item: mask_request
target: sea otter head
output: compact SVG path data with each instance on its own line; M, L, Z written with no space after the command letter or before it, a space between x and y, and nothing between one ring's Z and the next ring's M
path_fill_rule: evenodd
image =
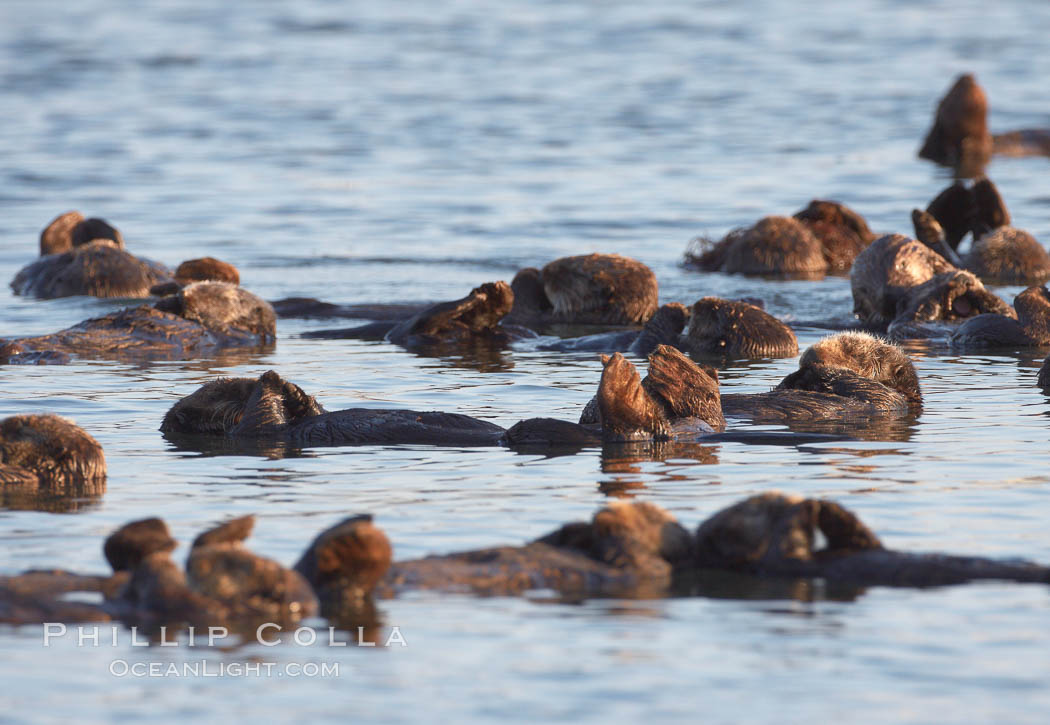
M189 320L197 322L213 332L228 334L249 334L257 336L267 343L275 339L275 313L269 303L232 283L212 281L203 281L190 284L173 294L158 301L154 306L158 310L175 314Z
M10 417L0 422L0 467L16 467L35 474L41 482L51 484L77 484L105 479L106 465L102 448L95 439L74 423L58 416L46 414L42 415L19 415Z
M700 524L696 537L695 551L697 566L750 572L761 571L764 566L803 565L820 556L882 547L878 538L851 513L835 503L776 492L767 492L749 498L719 512ZM828 544L824 549L815 549L816 533L819 529Z
M283 380L275 371L269 371L258 378L221 378L206 384L190 395L177 402L166 414L160 430L167 433L242 436L277 434L284 427L326 411L298 386Z

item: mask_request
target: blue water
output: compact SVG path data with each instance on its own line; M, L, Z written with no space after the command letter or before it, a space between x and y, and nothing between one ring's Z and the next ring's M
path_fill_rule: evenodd
M117 224L133 252L169 263L209 254L238 265L244 286L268 299L300 294L345 303L452 299L474 286L571 253L618 252L641 259L657 272L663 301L692 302L705 295L762 297L772 313L790 320L850 318L849 280L774 282L691 272L679 265L688 240L802 208L813 197L840 199L865 215L874 230L909 232L911 208L924 205L950 180L944 171L914 158L939 98L959 72L974 71L989 94L992 130L1050 125L1045 89L1050 6L1026 2L655 2L249 3L8 0L0 6L0 149L0 281L36 257L38 231L55 215L74 208ZM45 565L104 572L101 539L127 520L161 514L184 543L208 524L245 512L259 515L252 549L291 564L315 533L349 513L372 511L402 558L528 540L623 495L654 501L690 525L750 493L772 488L835 499L859 513L889 546L1050 561L1049 401L1033 384L1044 352L968 355L912 346L927 403L921 419L860 442L784 448L722 443L682 449L664 460L629 460L592 450L557 459L493 450L375 447L307 450L301 457L211 456L177 450L156 431L167 407L208 379L275 369L333 409L355 405L456 410L507 425L536 414L574 419L596 387L601 365L593 355L511 351L480 370L468 360L424 358L385 344L299 339L322 322L281 320L275 350L146 365L83 360L64 367L4 367L0 416L45 410L72 417L104 445L110 472L106 491L44 512L8 499L0 511L0 574ZM789 597L760 600L591 601L574 605L531 599L417 596L382 602L383 638L396 625L407 647L133 647L123 632L118 646L80 647L69 636L44 649L40 628L0 628L0 720L104 722L120 719L472 721L767 720L1040 721L1050 706L1046 587L990 584L929 590L870 590L853 602L829 601L816 582ZM989 169L1018 226L1050 241L1046 158L995 160ZM116 677L111 663L203 661L215 664L326 662L341 667L336 677ZM50 332L113 308L114 301L75 298L42 302L14 297L4 287L0 337ZM733 364L720 371L724 391L766 391L795 366L794 359ZM802 347L822 333L803 328Z

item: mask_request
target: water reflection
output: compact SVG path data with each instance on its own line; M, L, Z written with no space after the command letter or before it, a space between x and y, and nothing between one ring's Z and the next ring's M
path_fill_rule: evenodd
M289 458L313 458L317 455L286 441L218 436L185 434L165 432L161 434L175 451L197 454L191 457L246 456L254 456L274 460Z
M90 510L98 505L106 491L106 479L103 477L82 482L28 483L4 483L0 488L0 508L11 510L29 510L56 513L69 513Z
M696 596L715 599L752 600L791 600L800 602L829 601L854 601L866 592L866 587L838 582L828 582L818 579L805 579L766 577L727 571L706 569L693 572L675 583L675 596Z

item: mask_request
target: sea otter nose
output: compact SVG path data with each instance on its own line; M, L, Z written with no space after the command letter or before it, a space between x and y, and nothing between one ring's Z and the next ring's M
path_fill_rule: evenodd
M970 302L966 297L957 297L952 303L952 309L953 313L961 317L968 317L973 311L973 307Z

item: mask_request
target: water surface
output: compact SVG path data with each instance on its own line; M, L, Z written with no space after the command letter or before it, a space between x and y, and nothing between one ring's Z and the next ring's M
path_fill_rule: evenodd
M101 0L62 5L13 0L0 7L0 91L8 119L0 128L1 280L35 257L37 233L55 215L74 208L117 224L134 252L171 264L207 253L238 265L244 286L268 299L304 294L342 303L452 299L483 282L565 255L598 251L630 254L656 270L663 301L692 302L705 295L762 297L772 313L790 320L849 319L849 280L776 282L691 272L679 266L687 242L774 214L792 214L814 197L839 199L863 213L875 231L909 231L910 213L951 181L944 171L914 158L938 98L959 72L974 71L990 95L992 130L1050 124L1042 88L1050 72L1050 6L1017 1L811 3L628 2L270 3L153 2L144 6ZM180 451L156 431L167 407L213 377L278 371L332 408L367 406L456 410L506 425L537 414L573 419L595 390L601 366L595 356L511 350L488 362L420 357L386 344L298 339L320 322L281 320L274 350L145 365L83 359L65 367L4 367L0 416L45 410L74 418L104 445L110 472L105 491L51 503L7 497L0 512L0 574L43 565L102 572L102 537L127 520L162 514L182 541L230 515L258 514L253 549L291 564L316 533L349 513L372 511L402 557L529 540L620 495L656 502L689 526L748 494L772 488L835 499L859 513L890 547L1050 560L1049 400L1033 385L1044 352L969 354L912 346L927 403L920 419L864 441L791 447L712 443L641 461L594 449L561 458L486 449L373 446L308 450L287 458ZM815 584L757 599L554 602L541 593L529 599L417 596L381 603L384 627L399 626L408 647L169 648L42 646L40 628L0 628L3 711L23 720L103 722L118 718L488 720L786 719L1021 720L1038 718L1050 706L1046 587L990 584L922 591L877 589L837 602ZM111 661L326 662L342 666L339 678L117 678L109 673ZM1019 226L1050 240L1047 159L1003 159L988 168ZM0 335L49 332L114 308L114 301L77 298L41 302L15 297L4 288ZM796 366L793 359L732 364L720 371L724 392L763 392ZM802 347L820 338L820 329L800 328Z

